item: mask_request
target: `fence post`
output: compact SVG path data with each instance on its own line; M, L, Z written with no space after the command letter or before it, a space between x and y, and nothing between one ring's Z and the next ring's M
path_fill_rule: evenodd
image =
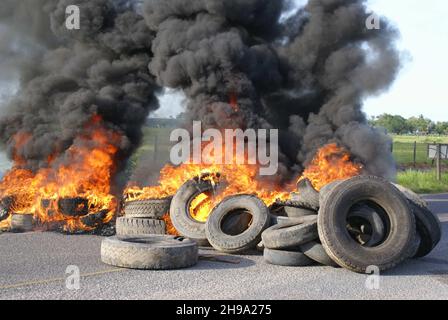
M413 162L414 168L416 168L417 160L417 141L414 142L413 158Z
M436 161L437 181L441 181L441 144L437 144Z

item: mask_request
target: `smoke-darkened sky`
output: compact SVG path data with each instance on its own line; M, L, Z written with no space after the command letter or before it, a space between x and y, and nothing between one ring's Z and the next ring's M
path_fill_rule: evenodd
M448 121L448 102L446 98L446 78L448 74L448 64L445 59L448 55L448 2L444 0L425 0L424 9L421 0L370 0L369 5L374 11L389 18L399 29L401 33L401 39L397 44L404 53L403 69L391 89L378 97L374 97L367 100L364 107L365 112L370 116L384 113L397 114L407 117L416 116L421 114L435 121ZM155 116L174 116L182 111L181 104L183 100L183 94L171 91L162 98L161 108ZM296 0L298 6L303 5L306 0Z
M448 121L448 114L446 110L448 106L445 92L446 76L448 72L448 64L445 59L448 55L448 2L444 0L429 0L425 2L424 11L420 0L370 0L369 5L372 9L387 17L397 25L401 33L401 39L398 44L400 48L408 52L408 60L404 64L404 68L390 90L379 97L370 98L366 103L364 109L368 115L376 115L384 113L400 114L406 117L422 114L436 121ZM183 94L170 91L165 96L161 96L161 108L154 116L174 116L182 111ZM6 79L0 79L0 100L15 90L17 78ZM296 0L298 6L302 5L306 0Z

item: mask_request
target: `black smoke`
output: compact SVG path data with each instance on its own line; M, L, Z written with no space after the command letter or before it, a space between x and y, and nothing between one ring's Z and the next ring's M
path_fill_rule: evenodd
M150 111L158 109L158 103L154 93L159 89L147 68L151 58L151 46L154 35L147 26L142 16L136 13L136 7L129 1L93 0L47 0L43 1L27 0L21 1L3 0L1 5L0 26L10 38L0 42L0 57L9 67L8 76L20 79L17 94L2 107L0 122L0 140L5 144L10 155L14 153L25 161L20 165L27 169L35 170L49 166L49 157L62 161L67 150L74 144L79 136L89 137L89 123L95 114L101 116L105 127L119 134L120 138L113 142L120 149L116 161L120 167L141 142L141 129ZM81 30L70 30L66 28L66 8L69 4L79 6L81 14ZM17 144L14 138L18 134L25 134L29 137L25 143Z
M291 170L301 171L319 148L330 142L336 142L348 149L356 159L364 164L367 173L394 178L394 164L388 136L368 125L362 107L365 98L378 94L389 88L400 68L399 54L393 44L398 34L385 18L381 18L381 30L367 30L366 23L369 14L364 0L311 0L284 21L283 14L291 10L289 1L275 0L147 0L144 7L144 16L148 25L156 34L152 47L154 57L150 64L150 70L160 86L183 89L189 99L187 114L190 120L201 120L208 126L221 128L246 127L280 128L281 134L282 163ZM229 103L229 97L232 93L238 97L239 110L235 111Z

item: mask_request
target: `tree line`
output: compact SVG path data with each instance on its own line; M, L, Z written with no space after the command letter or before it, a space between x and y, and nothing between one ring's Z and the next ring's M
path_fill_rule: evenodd
M448 122L435 122L430 119L426 118L422 115L418 117L405 118L398 115L383 114L379 116L370 117L372 118L368 121L372 126L385 128L389 133L396 134L411 134L426 135L431 134L444 135L448 135Z

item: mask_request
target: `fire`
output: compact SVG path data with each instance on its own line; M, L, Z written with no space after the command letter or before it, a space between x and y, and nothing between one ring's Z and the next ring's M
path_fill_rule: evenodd
M306 168L303 174L299 179L299 181L306 178L310 180L316 190L319 190L326 185L336 180L344 180L361 174L363 167L362 165L352 162L350 153L345 149L338 146L337 144L333 143L334 144L329 144L319 149L311 164Z
M233 92L231 93L230 94L230 101L229 103L232 108L235 111L233 112L237 112L239 111L238 98L237 94Z
M258 174L258 166L234 164L226 165L207 165L186 164L176 167L168 165L162 169L159 181L159 185L150 187L141 188L133 186L125 190L125 197L126 201L163 198L174 195L181 186L188 180L199 177L211 180L217 187L213 192L201 194L194 199L190 206L190 213L192 217L201 222L205 222L213 208L228 196L242 194L252 194L258 196L269 206L277 200L287 200L290 194L296 187L292 184L282 185L279 180L269 181L261 179ZM362 166L353 162L348 151L334 144L329 144L320 149L311 163L300 177L294 181L309 178L314 186L318 191L325 185L335 180L348 178L361 174ZM172 226L168 215L164 218L169 226L169 232L175 234L175 230Z
M11 197L13 201L9 212L17 214L33 214L37 221L45 227L60 224L68 231L84 230L89 231L95 227L85 225L79 217L68 217L63 214L58 206L58 200L69 198L80 198L88 200L87 210L89 215L102 213L101 218L103 223L107 223L113 218L117 204L115 197L111 193L111 180L115 171L115 159L118 151L117 147L120 137L117 133L104 127L101 117L95 115L86 127L87 134L78 136L74 141L71 147L64 153L63 157L54 155L49 157L48 167L40 169L35 172L20 167L25 162L14 152L15 167L8 172L0 183L0 198ZM15 137L16 142L26 143L28 135L20 134ZM7 227L9 219L0 223L0 227ZM16 148L20 147L21 143L15 143Z

